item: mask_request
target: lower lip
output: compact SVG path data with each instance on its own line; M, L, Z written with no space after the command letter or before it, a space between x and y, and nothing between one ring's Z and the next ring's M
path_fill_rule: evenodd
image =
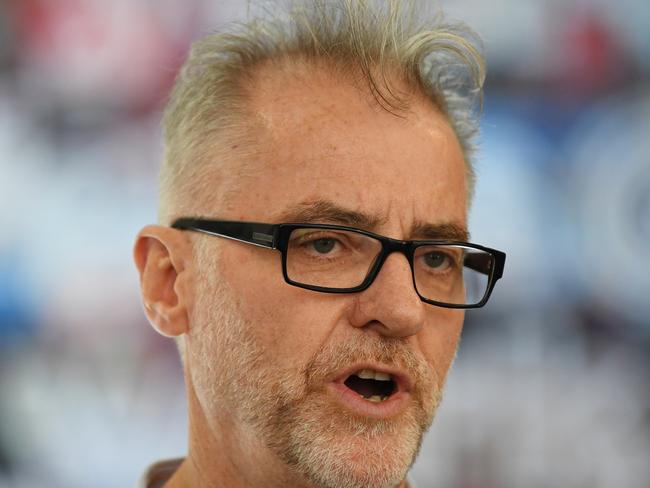
M398 391L382 402L372 402L365 399L357 393L349 388L343 383L328 383L328 388L343 405L356 414L375 419L385 419L393 417L399 414L405 410L409 402L410 394L404 391Z

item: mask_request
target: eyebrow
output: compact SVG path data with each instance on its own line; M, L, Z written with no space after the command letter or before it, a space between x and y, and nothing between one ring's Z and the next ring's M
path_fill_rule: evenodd
M302 202L278 215L277 222L305 223L327 223L354 227L366 230L375 230L387 222L387 218L345 208L329 200L314 200ZM435 224L424 222L416 222L411 229L410 235L417 239L428 240L450 240L465 241L469 240L469 233L465 226L452 222Z
M282 222L311 223L327 223L343 225L365 229L374 229L386 222L386 219L363 212L347 209L336 204L328 200L303 201L296 206L286 211L279 216L278 220Z
M421 222L417 222L413 227L411 231L411 235L418 239L427 240L443 240L462 241L467 242L470 238L470 234L465 226L456 223L448 222L450 223L433 224Z

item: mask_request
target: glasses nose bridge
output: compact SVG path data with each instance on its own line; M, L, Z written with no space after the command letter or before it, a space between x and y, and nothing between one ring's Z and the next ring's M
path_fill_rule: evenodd
M413 273L412 252L412 242L384 237L381 241L382 249L378 260L372 271L372 278L368 284L370 287L381 271L385 262L390 255L397 252L405 256L409 265L411 274Z

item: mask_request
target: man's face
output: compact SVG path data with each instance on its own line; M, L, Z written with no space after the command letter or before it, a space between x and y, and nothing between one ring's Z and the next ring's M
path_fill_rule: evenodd
M302 477L323 486L385 487L398 485L412 463L423 434L433 417L447 372L454 357L463 321L463 311L436 307L422 302L414 289L408 261L402 254L391 253L370 289L355 294L323 294L287 285L282 276L280 253L223 239L196 235L201 269L187 342L190 377L197 404L214 432L226 428L251 450L255 439ZM248 168L225 207L206 208L204 217L274 223L304 221L356 225L396 239L424 239L423 224L466 226L466 195L463 154L448 122L436 109L421 99L414 99L405 117L394 116L373 104L369 95L323 71L312 68L291 76L284 70L264 68L251 101L258 137L255 160L245 161ZM365 399L344 385L349 375L363 369L391 374L397 392L379 404Z

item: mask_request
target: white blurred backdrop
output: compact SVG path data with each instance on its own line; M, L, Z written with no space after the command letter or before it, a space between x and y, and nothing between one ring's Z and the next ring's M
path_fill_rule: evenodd
M441 3L451 17L468 21L484 38L489 67L478 170L479 182L471 220L472 239L508 252L505 275L487 308L468 313L461 349L448 383L446 398L412 473L420 487L460 488L647 488L650 484L650 27L650 4L645 0L493 0L449 0ZM157 175L161 152L159 118L167 93L192 40L224 22L247 15L243 2L207 0L0 0L0 488L133 486L144 466L159 458L183 455L186 444L185 404L181 370L172 343L154 334L142 314L131 246L138 228L155 220Z

